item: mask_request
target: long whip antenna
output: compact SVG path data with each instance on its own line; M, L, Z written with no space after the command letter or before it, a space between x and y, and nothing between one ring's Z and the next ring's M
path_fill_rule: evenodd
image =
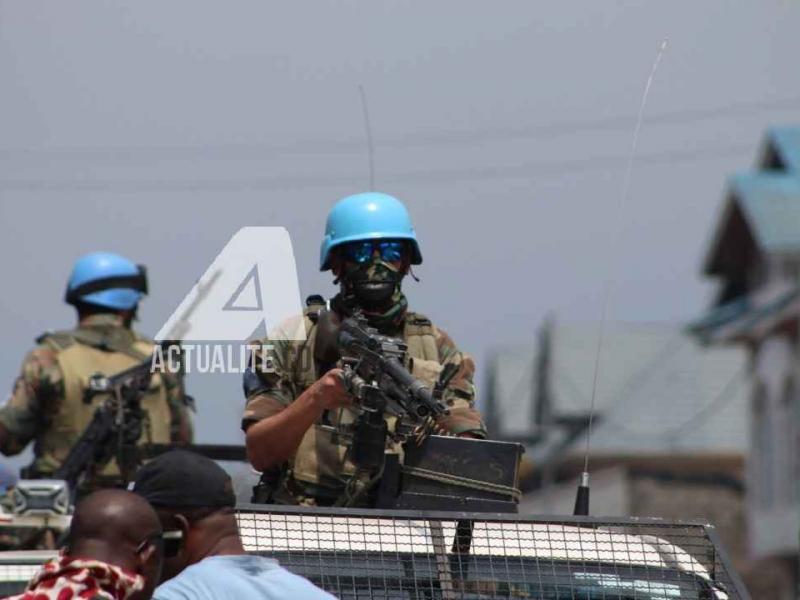
M577 494L574 513L578 515L589 515L589 460L593 427L600 362L605 335L609 299L612 286L612 265L610 264L604 283L601 320L594 366L593 383L584 458L584 466ZM623 188L623 192L619 199L615 212L616 232L612 239L612 245L611 264L616 256L616 245L620 237L622 209L627 203L631 186L632 172L645 110L651 86L663 55L670 43L665 37L660 45L644 88L634 132L631 150L628 159Z
M366 95L363 85L359 85L359 91L362 107L366 133L369 167L369 187L370 191L375 191L374 159L374 149L371 124L366 96Z

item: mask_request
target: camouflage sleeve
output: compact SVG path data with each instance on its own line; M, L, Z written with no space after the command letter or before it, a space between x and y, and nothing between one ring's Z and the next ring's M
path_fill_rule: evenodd
M164 372L162 375L165 385L171 418L170 427L170 437L173 442L190 443L193 441L193 425L190 408L187 402L184 379L181 375Z
M281 411L295 399L298 393L291 376L293 365L293 357L298 351L297 345L301 343L284 340L271 340L267 338L251 344L251 351L248 367L244 374L243 385L246 403L242 419L242 429L246 430L253 423L274 415Z
M14 384L12 392L7 402L0 410L0 422L8 432L8 438L1 450L4 454L11 455L21 452L25 447L47 425L47 416L57 412L57 405L64 397L63 375L56 359L56 351L44 346L34 350L26 356L19 375Z
M480 414L475 407L476 388L473 382L475 370L475 363L471 356L460 351L446 332L434 326L434 333L439 354L440 363L444 366L451 364L458 365L458 369L450 380L442 398L448 406L450 414L441 420L440 424L449 431L457 434L468 433L473 434L482 438L486 437L486 430Z

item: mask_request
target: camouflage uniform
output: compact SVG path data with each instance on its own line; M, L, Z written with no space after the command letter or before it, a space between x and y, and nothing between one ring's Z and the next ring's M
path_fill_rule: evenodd
M288 341L273 335L274 340L262 339L254 349L252 370L245 388L247 398L242 424L243 429L262 419L275 415L291 403L333 365L320 365L315 362L316 322L317 307L306 310L304 316L307 338L305 342ZM473 381L475 366L472 358L459 350L449 335L420 313L407 312L395 334L408 344L409 368L414 375L432 387L446 364L451 363L459 367L446 388L442 398L451 413L439 422L444 429L454 434L469 433L478 437L485 437L485 429L480 416L474 407L476 390ZM306 432L295 454L284 467L275 497L276 503L330 504L338 497L355 468L346 455L346 447L332 439L332 434L320 428L319 421ZM352 422L355 413L347 409L328 411L329 425ZM402 449L388 442L387 451L402 453ZM390 431L394 425L393 418L387 415ZM290 324L285 330L291 330L294 324Z
M102 394L96 395L87 402L84 398L88 378L99 372L110 376L140 362L152 354L153 342L124 327L121 316L110 314L95 314L84 319L75 330L45 334L37 339L39 346L26 356L9 400L0 410L0 421L8 432L8 442L2 453L9 455L20 453L33 439L35 459L31 469L36 477L47 477L58 468L89 423L97 406L107 397ZM146 413L141 442L166 443L173 441L190 441L192 433L191 421L184 400L182 380L173 375L157 373L153 376L150 388L141 400ZM98 479L109 484L117 483L119 470L113 458L98 474Z

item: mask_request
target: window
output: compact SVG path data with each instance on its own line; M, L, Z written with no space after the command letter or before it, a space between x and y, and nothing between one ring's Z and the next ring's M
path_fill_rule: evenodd
M450 560L453 592L452 597L477 599L481 598L549 600L703 600L714 597L711 585L700 576L676 569L585 561L573 562L539 558L472 556L468 560ZM268 557L277 559L285 567L345 600L379 599L384 600L438 600L449 597L442 593L435 558L424 554L404 553L377 555L369 553L330 554L307 563L302 556L264 553Z

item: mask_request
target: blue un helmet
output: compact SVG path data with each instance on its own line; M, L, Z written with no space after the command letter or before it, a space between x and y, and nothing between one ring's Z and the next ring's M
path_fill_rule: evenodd
M421 264L422 258L415 232L408 211L402 202L390 195L374 192L369 192L348 196L338 201L329 213L320 253L320 271L331 269L329 262L331 250L336 247L349 242L373 239L400 239L409 241L412 249L411 264Z
M75 263L69 279L65 296L65 301L70 304L86 303L115 310L133 310L143 295L147 294L147 280L145 268L132 262L124 257L110 252L95 252L79 258Z

